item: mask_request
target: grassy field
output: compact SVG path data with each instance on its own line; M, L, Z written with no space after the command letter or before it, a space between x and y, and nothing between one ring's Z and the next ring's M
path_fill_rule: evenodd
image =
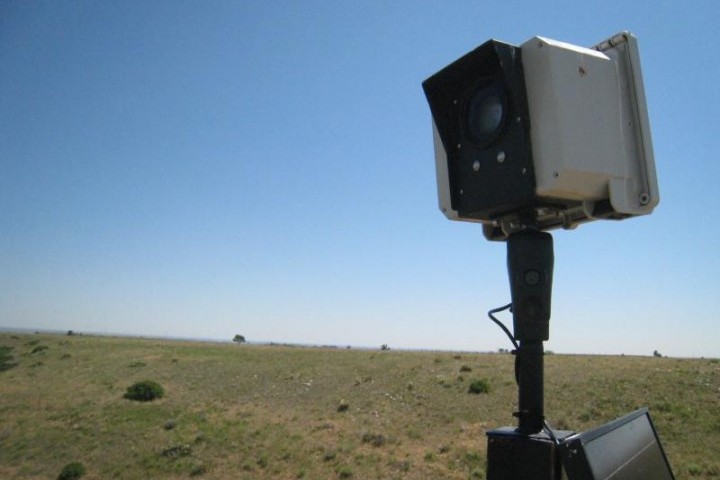
M0 334L0 479L54 479L68 462L83 462L88 472L82 479L128 478L293 479L485 479L485 430L514 423L516 388L513 379L513 357L507 354L377 351L218 344L81 336ZM648 406L678 480L720 478L720 361L712 359L687 359L548 355L546 359L546 414L553 427L586 430L643 406ZM128 386L139 380L155 380L165 388L164 398L143 404L122 398ZM470 382L485 379L491 391L476 395L467 393Z

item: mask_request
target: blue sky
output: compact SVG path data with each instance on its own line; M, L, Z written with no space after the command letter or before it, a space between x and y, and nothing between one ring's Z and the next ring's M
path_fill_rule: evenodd
M720 4L714 1L656 2L399 1L393 2L306 1L12 2L0 3L0 327L230 339L239 332L250 340L406 348L493 350L510 346L501 331L486 319L486 310L509 302L504 244L485 241L478 225L447 221L437 206L430 114L420 84L425 78L491 37L518 45L536 34L588 47L621 30L631 30L639 39L662 202L652 215L619 222L595 222L571 231L554 231L556 264L549 348L557 352L694 356L720 356L720 228L713 215L718 202L719 56L715 47Z

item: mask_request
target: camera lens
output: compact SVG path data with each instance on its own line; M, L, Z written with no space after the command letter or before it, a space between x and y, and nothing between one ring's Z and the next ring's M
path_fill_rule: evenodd
M474 143L484 146L493 142L501 131L505 116L505 102L503 92L500 86L494 84L490 84L479 88L473 92L466 105L465 114L465 125L467 135L472 139Z

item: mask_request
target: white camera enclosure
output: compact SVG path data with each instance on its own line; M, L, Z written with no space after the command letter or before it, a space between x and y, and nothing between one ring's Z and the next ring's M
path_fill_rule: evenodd
M651 213L659 201L659 195L637 41L631 33L623 32L589 49L536 36L518 47L491 40L451 64L422 83L433 115L433 132L440 208L449 219L484 223L484 234L491 239L503 239L515 231L529 227L545 230L558 227L571 228L580 223L603 218L620 219Z
M531 136L536 177L536 191L539 196L589 201L598 201L609 198L613 211L626 215L641 215L650 213L659 199L649 127L636 41L630 34L621 34L602 51L579 47L539 37L533 38L521 46L531 121Z

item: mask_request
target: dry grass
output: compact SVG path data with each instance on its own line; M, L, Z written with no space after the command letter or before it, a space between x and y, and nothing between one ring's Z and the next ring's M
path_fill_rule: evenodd
M335 479L340 478L468 479L485 477L485 430L513 423L516 388L513 381L513 358L508 355L318 349L74 336L1 334L0 343L18 365L0 372L0 478L55 478L65 464L80 460L87 468L86 479L131 478ZM546 357L546 410L551 424L576 431L591 428L644 405L649 407L678 479L720 478L720 363L716 360L684 360L664 358L553 356ZM155 380L165 388L164 398L143 404L123 399L126 387L139 380ZM488 394L468 395L469 382L485 378L491 388ZM49 348L31 353L40 344Z

